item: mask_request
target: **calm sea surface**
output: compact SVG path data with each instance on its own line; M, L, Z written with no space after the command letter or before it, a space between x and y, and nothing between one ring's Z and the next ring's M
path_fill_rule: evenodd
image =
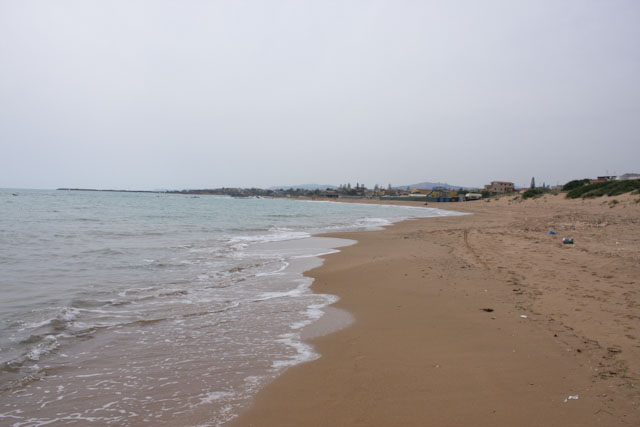
M320 318L336 297L311 293L311 280L301 273L322 263L318 255L329 253L353 241L310 237L321 232L366 230L408 218L451 215L435 209L268 199L238 199L210 196L195 197L179 195L66 191L0 190L0 424L20 426L61 425L222 425L237 415L259 388L288 366L318 357L300 338L305 327Z

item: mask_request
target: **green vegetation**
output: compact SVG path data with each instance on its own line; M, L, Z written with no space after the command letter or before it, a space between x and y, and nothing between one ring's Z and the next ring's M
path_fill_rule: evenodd
M586 198L599 197L605 195L610 196L614 196L640 189L640 181L632 180L625 180L623 181L610 181L598 182L591 184L580 186L568 192L566 197L572 199L581 197Z
M543 190L539 188L533 188L526 191L522 194L523 199L526 199L534 197L538 197L544 194L544 190Z
M573 180L567 183L563 186L562 191L570 191L576 188L582 187L583 186L589 184L590 180L587 178L588 179L574 180Z

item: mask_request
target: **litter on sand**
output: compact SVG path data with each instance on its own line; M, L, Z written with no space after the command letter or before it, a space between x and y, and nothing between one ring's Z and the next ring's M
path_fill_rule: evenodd
M563 238L563 241L562 239L563 244L573 244L574 242L573 238Z
M555 235L558 234L554 231L549 231L549 234L551 235Z
M564 401L564 403L566 403L570 400L577 400L579 399L579 395L571 395L567 397Z
M520 315L521 318L528 318L528 316L526 315Z

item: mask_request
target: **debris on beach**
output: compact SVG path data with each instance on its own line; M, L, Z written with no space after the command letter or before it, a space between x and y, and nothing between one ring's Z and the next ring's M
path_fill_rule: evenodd
M482 310L486 312L492 312L495 310L491 308L483 308Z
M549 231L549 234L551 235L555 235L558 234L554 231Z
M528 316L523 314L524 315L520 315L521 318L526 318L524 319L528 318Z
M577 400L579 399L579 395L571 395L567 397L564 401L564 403L566 403L570 400Z
M562 242L564 243L562 244L573 244L574 242L573 238L570 238L566 237L568 238L563 238Z

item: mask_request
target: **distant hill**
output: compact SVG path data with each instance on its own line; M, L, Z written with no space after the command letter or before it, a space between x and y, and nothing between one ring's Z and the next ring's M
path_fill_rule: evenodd
M338 187L331 185L306 184L301 185L287 186L280 186L270 187L269 190L281 190L279 189L286 190L299 189L312 191L317 190L333 189L337 189Z
M460 186L452 185L447 183L435 182L424 182L415 184L402 186L395 186L391 188L396 189L404 190L408 188L407 187L411 190L416 189L428 189L430 190L436 188L441 188L451 190L457 190L461 188L468 189L469 187Z

